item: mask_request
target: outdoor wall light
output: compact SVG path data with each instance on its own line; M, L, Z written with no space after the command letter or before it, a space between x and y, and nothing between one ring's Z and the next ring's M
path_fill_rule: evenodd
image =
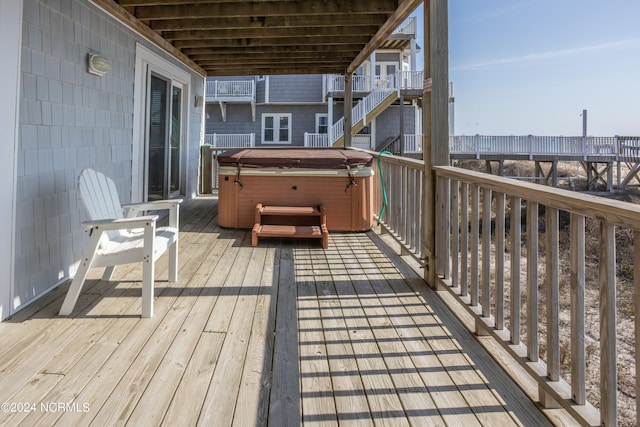
M101 76L108 72L111 68L112 63L110 59L102 55L89 53L87 57L87 71L92 74L96 75Z
M204 105L204 97L199 95L196 95L194 101L194 105L196 108L201 107Z

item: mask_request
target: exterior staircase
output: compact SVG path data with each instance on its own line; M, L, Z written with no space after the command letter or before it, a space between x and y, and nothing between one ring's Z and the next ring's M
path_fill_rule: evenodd
M352 136L363 129L369 122L380 114L389 106L399 99L398 85L396 83L396 75L389 75L387 79L377 86L357 104L352 108ZM329 145L338 146L344 145L344 116L331 126L331 140Z

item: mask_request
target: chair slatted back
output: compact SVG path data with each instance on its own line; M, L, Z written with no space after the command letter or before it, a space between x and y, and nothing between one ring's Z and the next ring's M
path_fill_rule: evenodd
M114 219L118 219L123 218L122 208L114 181L105 175L92 169L84 169L79 176L78 185L79 196L91 220ZM122 234L120 231L109 231L109 237L113 238Z

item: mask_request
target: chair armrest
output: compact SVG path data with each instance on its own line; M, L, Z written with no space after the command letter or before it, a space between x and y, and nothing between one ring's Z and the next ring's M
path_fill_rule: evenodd
M162 200L147 202L127 204L122 205L123 210L135 211L136 212L148 210L164 210L169 209L182 203L183 199L172 199L170 200Z
M144 228L152 224L158 219L158 215L148 215L146 216L142 216L130 218L96 220L83 222L82 224L85 229L96 229L105 231L110 230L115 230Z

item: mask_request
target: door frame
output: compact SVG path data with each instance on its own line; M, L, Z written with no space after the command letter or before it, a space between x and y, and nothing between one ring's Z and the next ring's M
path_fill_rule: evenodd
M188 186L187 179L189 144L189 132L188 119L191 107L188 102L191 85L191 75L183 69L139 43L136 43L136 52L134 94L132 164L131 202L141 202L146 201L146 161L147 107L148 75L152 72L182 86L182 117L181 140L182 140L180 162L180 191L185 193Z
M0 146L0 174L3 184L1 194L4 201L0 210L0 229L3 235L9 237L0 240L0 321L15 313L15 308L12 303L15 292L14 273L16 230L16 189L17 155L19 136L19 117L22 28L23 22L23 0L0 0L0 50L3 54L3 59L0 63L0 75L3 79L4 86L7 90L0 99L0 129L3 129Z

